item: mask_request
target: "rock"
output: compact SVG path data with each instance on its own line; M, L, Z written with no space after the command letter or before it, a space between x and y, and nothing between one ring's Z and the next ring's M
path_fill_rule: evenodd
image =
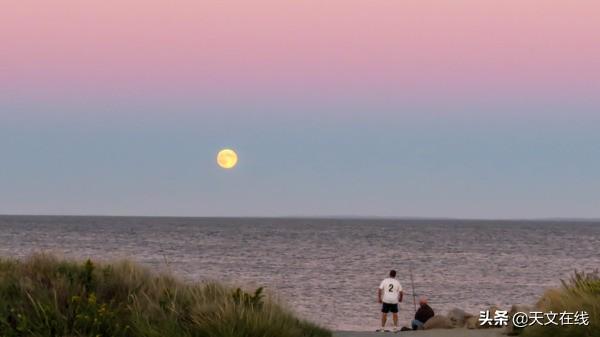
M473 316L466 319L464 327L468 329L477 329L481 328L478 317Z
M531 311L536 311L534 310L530 306L524 305L513 305L508 313L509 317L508 325L506 326L505 333L511 336L519 335L523 329L524 328L518 328L514 327L512 319L513 315L518 312L527 313L529 317Z
M452 323L453 327L463 327L465 324L467 319L474 316L462 310L457 308L454 308L448 312L447 316Z
M441 315L436 315L431 318L424 324L424 328L425 330L436 329L449 329L453 328L452 321L451 323L450 319L445 316Z
M509 317L513 317L511 316L518 312L524 312L529 314L532 311L534 311L533 308L527 305L513 305L510 310L509 313Z

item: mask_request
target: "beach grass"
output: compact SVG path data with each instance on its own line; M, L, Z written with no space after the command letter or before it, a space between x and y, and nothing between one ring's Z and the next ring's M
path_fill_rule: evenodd
M51 255L38 254L22 260L0 259L0 337L32 336L47 337L53 336L134 337L210 337L254 337L326 337L332 335L328 330L298 318L264 294L262 288L250 291L235 289L216 283L186 283L170 275L153 273L148 269L127 261L118 261L110 263L96 263L89 260L83 262L60 259Z
M581 312L585 312L589 315L588 320L590 325L572 324L562 326L558 320L559 325L548 325L546 326L534 325L523 330L522 336L529 337L600 337L600 278L597 272L591 273L575 272L573 276L568 280L562 282L561 288L548 290L539 301L538 306L541 311L547 313L551 311L555 313L560 313L564 312L573 313L579 312L581 317Z

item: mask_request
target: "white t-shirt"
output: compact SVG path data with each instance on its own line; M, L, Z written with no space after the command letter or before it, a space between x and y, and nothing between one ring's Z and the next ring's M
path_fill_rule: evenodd
M402 290L402 286L398 280L394 278L385 278L381 283L379 287L382 291L383 295L382 300L384 303L393 304L397 304L399 301L399 294Z

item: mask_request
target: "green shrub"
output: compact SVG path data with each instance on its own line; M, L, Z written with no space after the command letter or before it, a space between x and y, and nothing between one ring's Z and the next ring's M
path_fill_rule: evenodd
M522 335L528 337L600 337L600 278L597 273L590 273L577 272L567 281L562 281L562 287L559 289L554 289L547 291L538 303L539 310L543 312L551 312L560 313L564 311L571 312L584 311L589 314L589 325L557 325L559 326L550 325L544 326L534 325L525 329Z
M215 283L184 283L168 275L158 275L127 261L122 261L109 264L95 264L89 260L83 263L61 260L49 255L35 255L23 261L0 259L0 337L43 337L76 336L111 337L215 337L219 336L228 337L321 337L332 336L329 331L297 318L277 304L264 296L262 287L250 293L238 288L234 290Z

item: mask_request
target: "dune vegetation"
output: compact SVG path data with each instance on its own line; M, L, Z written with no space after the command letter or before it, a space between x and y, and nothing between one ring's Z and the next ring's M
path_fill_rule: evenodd
M589 316L589 325L545 325L547 326L533 325L523 330L521 336L530 337L600 337L600 278L597 272L595 273L575 273L570 280L562 282L562 286L558 289L553 289L546 292L541 299L537 306L539 310L546 313L551 311L555 313L561 313L565 311L572 313L585 311Z
M249 292L213 283L186 283L170 275L156 274L147 269L126 261L108 263L80 262L60 259L47 255L35 255L24 260L0 259L0 337L39 336L148 337L214 337L218 336L229 337L270 337L331 336L330 332L313 324L299 319L280 305L264 295L262 288Z

